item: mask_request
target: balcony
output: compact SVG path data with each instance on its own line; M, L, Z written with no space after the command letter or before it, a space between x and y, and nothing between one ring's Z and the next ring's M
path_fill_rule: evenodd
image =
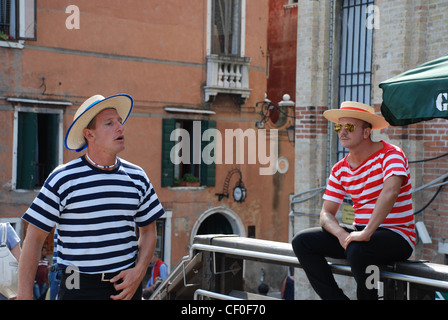
M252 91L249 87L249 72L250 58L244 57L211 55L207 57L207 82L204 88L205 97L205 101L208 102L219 94L231 94L240 95L243 100L247 99Z

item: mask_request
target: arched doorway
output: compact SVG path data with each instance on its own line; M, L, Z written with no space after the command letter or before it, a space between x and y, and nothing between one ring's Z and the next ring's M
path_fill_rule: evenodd
M202 222L197 231L197 235L212 234L233 234L233 229L226 217L220 213L216 213L209 216Z
M238 215L227 207L222 206L209 209L202 213L198 219L195 223L192 230L191 236L190 243L193 243L193 240L196 235L213 234L235 234L241 236L246 236L244 225L242 221Z

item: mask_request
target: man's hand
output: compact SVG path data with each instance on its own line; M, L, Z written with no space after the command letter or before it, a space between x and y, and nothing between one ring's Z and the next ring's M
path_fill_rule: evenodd
M325 199L320 215L320 223L323 228L337 238L338 238L340 245L345 248L346 240L350 233L340 226L338 221L335 216L339 208L339 204L326 200Z
M144 227L140 227L139 230L140 235L138 245L139 249L135 267L121 271L118 275L111 279L111 283L113 283L116 290L118 291L123 290L119 294L111 297L114 300L125 299L130 300L140 287L146 271L153 255L156 244L157 238L156 223L154 222Z
M343 242L342 244L341 242L342 247L346 250L349 244L353 241L369 241L371 236L364 230L360 231L354 231L348 234L348 235Z
M118 295L112 296L111 295L111 299L116 300L131 300L134 295L141 284L144 274L143 275L135 268L131 268L126 270L121 271L118 275L111 279L110 282L114 284L114 286L117 291L122 291Z

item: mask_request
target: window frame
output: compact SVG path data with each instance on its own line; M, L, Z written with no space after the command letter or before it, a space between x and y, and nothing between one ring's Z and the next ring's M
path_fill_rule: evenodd
M9 21L9 28L13 28L14 34L10 32L4 34L14 38L7 40L0 40L0 46L4 47L19 48L24 48L24 40L35 41L37 40L37 4L36 0L4 0L5 2L9 2L14 9L14 15L13 17L14 21ZM29 31L30 27L32 31Z
M213 0L212 3L212 54L228 56L239 56L241 51L240 49L241 45L241 0ZM216 27L219 23L216 23L217 11L221 13L220 17L222 30L215 33ZM216 50L217 46L221 49ZM220 6L219 10L216 6ZM218 37L220 41L216 41Z
M190 159L190 163L188 164L180 163L182 164L174 164L174 179L182 179L185 174L191 174L195 177L199 179L201 178L201 168L200 164L194 162L194 157L198 152L198 148L201 149L201 137L195 137L194 132L194 122L199 120L181 119L176 119L175 126L176 129L182 129L187 131L190 137L189 142L190 151L189 149ZM198 155L202 155L200 150ZM184 150L184 147L181 149ZM178 142L174 142L177 144ZM189 169L185 168L189 167Z
M215 54L219 56L234 56L245 57L245 44L246 22L246 0L240 0L240 17L239 28L240 33L239 40L239 52L236 54L212 53L213 41L213 24L214 8L213 10L215 0L207 0L207 44L206 53L208 57L212 54Z
M37 37L37 5L36 0L18 0L19 6L18 5L19 10L19 14L17 20L18 25L17 27L18 31L18 35L17 40L29 40L36 41ZM27 36L28 32L28 28L32 25L32 36ZM31 14L29 11L31 7Z
M340 14L340 37L338 77L338 85L337 89L338 99L338 107L344 100L349 100L361 102L370 105L371 101L372 77L373 45L374 29L368 29L365 23L367 18L367 7L374 4L374 0L362 0L348 1L341 1ZM336 155L337 161L341 160L348 154L348 150L342 148L337 138ZM344 13L348 18L344 22Z
M20 106L14 106L13 145L13 152L12 175L12 189L16 191L37 191L37 188L33 189L27 189L17 188L17 177L18 163L19 129L19 112L31 113L44 114L55 114L59 116L58 126L57 131L58 131L57 144L57 165L63 164L63 122L64 110L59 108L36 107Z
M195 138L200 139L195 143L193 142L194 138L190 133L190 162L195 153L193 153L199 146L200 150L200 158L205 147L211 143L208 141L203 141L202 139L204 131L208 129L216 129L216 121L212 120L186 119L181 118L166 118L162 119L162 156L161 163L162 167L161 174L161 187L178 187L174 184L176 173L176 164L172 163L170 156L172 148L180 142L176 141L171 141L171 134L174 130L179 128L178 123L184 121L190 121L193 123L192 127L194 127L194 121L199 121L201 125L200 128L200 136ZM201 158L198 164L191 163L188 165L194 165L197 169L199 171L197 177L200 182L200 186L215 186L216 170L216 163L206 164Z
M18 236L22 239L23 239L22 234L23 236L23 226L22 219L20 218L7 217L3 217L1 218L0 219L0 223L10 223L10 224L14 229Z

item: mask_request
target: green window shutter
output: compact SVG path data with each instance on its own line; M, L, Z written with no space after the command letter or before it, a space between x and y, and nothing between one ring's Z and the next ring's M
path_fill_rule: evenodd
M37 136L37 113L18 112L18 135L17 160L16 189L35 189L36 167L36 160L37 146L36 142Z
M174 185L174 165L170 158L170 153L176 142L170 140L170 135L175 129L176 119L162 119L162 168L161 187L172 186Z
M41 117L39 141L40 162L44 164L42 180L42 185L50 173L57 167L58 163L58 150L59 114L40 114Z
M216 165L215 162L214 162L210 164L205 164L202 160L201 162L200 175L201 185L210 186L215 186ZM201 137L203 137L203 134L205 130L210 129L216 129L216 121L210 121L202 120L201 123ZM211 141L201 141L201 150L203 150L207 145L211 143ZM214 144L217 141L213 141Z

